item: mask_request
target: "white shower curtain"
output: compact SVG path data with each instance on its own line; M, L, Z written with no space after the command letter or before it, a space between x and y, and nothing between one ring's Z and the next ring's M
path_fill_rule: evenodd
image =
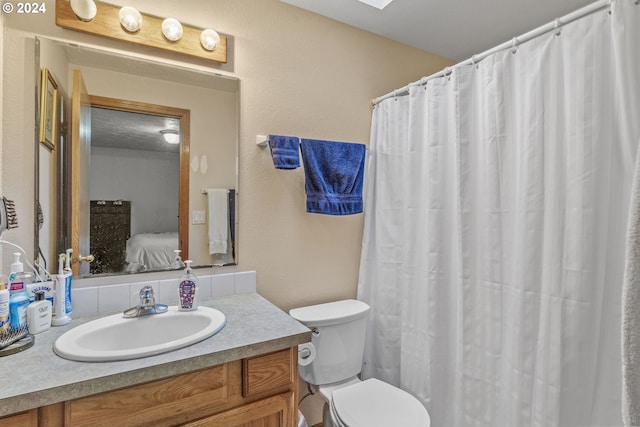
M357 297L371 305L363 376L381 378L416 395L430 411L433 426L451 427L592 426L622 425L620 326L625 234L640 122L640 7L631 0L614 1L611 15L605 9L563 27L560 35L548 33L511 50L493 54L475 65L454 67L450 76L430 80L426 86L411 86L409 95L386 99L374 108L365 191L365 223Z

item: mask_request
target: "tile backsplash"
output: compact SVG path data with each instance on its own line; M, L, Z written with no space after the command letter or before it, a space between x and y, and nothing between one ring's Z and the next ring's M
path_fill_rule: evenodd
M123 311L139 303L139 290L146 285L151 285L155 292L156 302L169 305L177 305L177 288L179 279L173 278L171 279L147 280L117 284L101 285L92 287L72 288L72 298L73 310L72 315L76 317L99 314L108 314ZM205 301L220 296L245 293L256 293L256 271L247 271L203 276L198 276L199 291L199 301Z

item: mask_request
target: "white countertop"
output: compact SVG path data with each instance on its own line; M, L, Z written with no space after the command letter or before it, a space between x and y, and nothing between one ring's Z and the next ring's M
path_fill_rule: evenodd
M200 303L201 305L216 308L226 315L227 323L219 333L194 345L159 355L133 360L113 362L80 362L63 359L53 352L53 344L58 337L71 328L103 316L93 316L75 319L63 327L56 327L35 336L35 345L31 348L16 354L0 358L0 416L28 410L38 407L173 376L236 360L287 348L310 341L310 330L259 295L254 293L231 295Z

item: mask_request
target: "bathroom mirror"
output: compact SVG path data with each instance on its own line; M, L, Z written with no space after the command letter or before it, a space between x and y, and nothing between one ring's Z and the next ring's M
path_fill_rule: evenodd
M74 245L73 238L79 240L79 249L74 249L77 275L83 277L136 273L181 268L174 251L180 249L179 257L192 259L194 267L236 264L237 259L238 193L237 169L239 106L239 79L211 72L207 69L85 45L39 37L36 41L36 62L40 69L46 68L58 87L59 132L53 148L39 143L36 163L36 209L40 208L41 215L36 215L36 258L45 263L49 271L57 271L57 254ZM74 78L79 78L86 89L87 106L74 110L75 93L79 101L80 84ZM89 141L84 154L74 153L79 134ZM90 253L97 258L91 263L80 261ZM86 123L85 129L73 129L79 123Z

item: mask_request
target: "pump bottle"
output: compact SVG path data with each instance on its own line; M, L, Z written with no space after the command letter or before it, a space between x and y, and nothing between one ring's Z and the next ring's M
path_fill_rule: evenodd
M193 274L191 266L192 260L185 260L186 267L185 272L181 278L178 286L179 306L179 311L190 311L197 310L198 284L198 278Z
M27 291L27 285L33 282L33 275L30 273L24 271L23 263L21 262L20 257L21 254L18 252L13 253L14 257L14 261L11 265L11 273L9 276L9 291L12 293L16 293L22 291Z
M27 284L31 282L32 274L23 272L23 265L20 259L20 253L18 252L13 254L15 259L11 266L11 273L9 277L9 288L10 292L9 307L10 314L9 318L12 329L22 328L27 326L27 308L30 302L29 295L27 291Z

